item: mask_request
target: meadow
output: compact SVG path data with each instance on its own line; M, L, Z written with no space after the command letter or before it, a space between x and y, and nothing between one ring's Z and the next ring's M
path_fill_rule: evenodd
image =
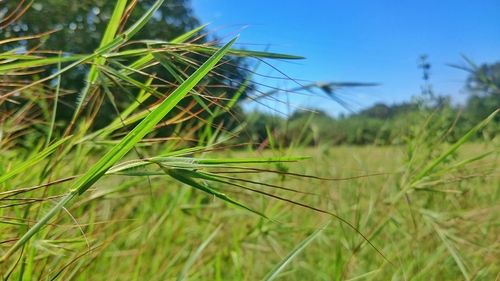
M129 17L138 1L117 0L113 7L97 48L83 54L40 48L53 31L0 40L0 212L0 273L4 280L463 280L494 280L499 278L499 169L498 108L484 114L477 123L463 123L435 108L416 106L411 122L400 121L405 132L397 136L398 145L335 146L327 140L315 142L305 126L299 125L298 138L282 138L268 127L260 128L266 140L255 143L238 140L248 127L246 122L238 119L238 103L251 93L254 70L245 69L243 77L235 75L242 59L255 59L260 63L275 60L299 60L300 56L236 48L237 36L224 40L205 40L205 24L166 40L135 38L164 6L162 0L153 1L137 16ZM15 25L32 4L23 2L0 22L2 26ZM75 90L64 88L76 83L72 76L79 76L82 85ZM461 131L449 138L458 126Z
M367 237L377 250L370 246L357 232L331 215L251 192L229 185L213 185L218 189L268 217L264 218L241 208L232 207L220 200L173 181L164 175L135 178L116 176L106 177L76 203L47 225L26 250L31 261L24 265L25 275L37 280L126 280L261 280L279 267L278 280L494 280L498 273L498 200L500 183L498 155L490 155L468 167L444 174L395 202L401 186L408 176L407 147L341 146L297 149L293 152L313 157L298 163L288 164L285 170L277 164L265 164L255 167L263 170L242 174L241 179L276 186L261 186L245 182L245 186L251 187L323 210L332 212L346 220ZM31 215L22 218L11 205L25 203L28 198L7 196L9 190L2 191L2 237L15 237L15 230L32 224ZM284 152L267 150L262 152L240 151L224 151L205 154L203 158L214 159L283 156ZM455 157L455 164L493 148L491 144L473 143L465 145ZM45 191L45 198L57 198L63 187L53 186ZM46 203L29 211L42 213L53 204ZM70 155L64 161L71 163L74 156ZM3 251L11 245L2 242ZM303 175L313 175L321 178L307 178ZM299 249L291 258L286 256ZM280 190L284 187L298 191ZM268 173L271 169L282 173Z

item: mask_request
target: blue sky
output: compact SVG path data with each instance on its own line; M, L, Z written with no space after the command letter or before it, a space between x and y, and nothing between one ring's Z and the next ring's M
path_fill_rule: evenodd
M269 44L269 51L281 52L305 56L307 60L291 62L269 61L292 78L319 81L340 81L380 82L380 87L342 90L339 94L355 109L363 108L377 102L394 103L408 100L420 92L421 72L417 67L417 59L422 54L427 54L432 65L431 81L437 94L451 95L453 100L459 102L466 98L463 88L466 73L445 65L449 63L463 64L462 53L478 63L500 61L500 0L410 1L368 1L344 1L252 0L245 1L227 0L192 0L191 4L196 15L205 23L211 22L210 29L227 39L237 34L241 35L239 42L249 48L263 50ZM323 109L334 115L344 110L330 99L320 96L289 95L290 108L314 107ZM258 78L259 82L280 87L291 88L297 86L288 81ZM290 110L281 102L267 101L265 105L282 111ZM261 68L260 73L270 75L278 75L269 68ZM287 97L281 94L278 98L283 102Z

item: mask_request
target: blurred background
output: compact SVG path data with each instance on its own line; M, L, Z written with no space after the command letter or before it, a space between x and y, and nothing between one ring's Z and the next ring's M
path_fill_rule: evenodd
M353 110L359 110L377 103L393 104L409 101L421 92L422 78L421 57L426 55L426 62L431 66L429 79L436 95L449 96L454 104L463 104L468 97L467 80L469 73L449 65L467 65L464 55L478 65L493 65L499 61L500 37L500 3L494 0L476 1L432 1L428 0L407 2L397 1L264 1L194 0L191 4L196 15L204 22L211 22L211 27L223 35L241 33L240 43L254 49L260 43L262 49L285 52L306 57L305 61L294 63L272 63L292 78L326 82L337 81L378 82L380 86L356 90L346 89L337 93L350 104ZM318 107L333 116L347 111L337 104L321 98L293 96L290 102L297 107ZM295 83L286 80L280 82L262 79L263 83L295 88ZM272 105L284 108L278 102Z

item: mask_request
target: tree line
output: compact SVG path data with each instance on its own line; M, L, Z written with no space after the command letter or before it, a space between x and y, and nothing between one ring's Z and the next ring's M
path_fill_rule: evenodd
M462 68L470 73L465 83L465 89L469 94L468 98L464 104L454 105L449 97L441 96L435 96L427 80L422 89L422 94L407 102L389 105L382 103L378 103L356 113L334 117L323 111L315 109L296 111L288 117L282 117L275 114L255 111L247 113L244 118L247 123L246 131L240 136L240 140L256 144L261 144L271 138L286 145L295 143L304 145L327 144L347 144L358 145L371 144L380 145L403 144L407 138L423 129L441 133L445 132L444 139L449 142L455 141L462 136L471 128L500 107L500 62L478 66L472 65ZM500 117L496 116L492 123L483 131L482 135L477 137L493 138L500 133Z

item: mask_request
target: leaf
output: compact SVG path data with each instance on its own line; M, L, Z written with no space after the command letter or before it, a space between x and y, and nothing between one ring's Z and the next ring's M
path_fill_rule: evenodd
M292 55L277 53L257 51L247 50L232 49L227 53L235 56L250 57L268 58L277 59L305 59L301 56ZM186 48L190 48L196 51L206 53L212 53L218 49L216 47L197 45L186 45Z
M86 57L89 55L73 55L71 56L56 57L46 58L38 58L34 59L24 60L20 62L16 62L5 64L0 64L0 74L5 74L11 71L18 69L26 69L34 67L44 66L49 65L56 64L64 62L76 61Z
M173 178L179 181L196 189L203 191L216 197L233 205L237 206L254 213L265 218L268 218L263 214L250 208L241 203L214 189L207 185L203 185L194 180L190 176L190 171L182 169L165 169L165 173L166 172Z
M55 149L72 137L70 136L62 139L54 143L46 148L40 152L36 153L33 157L18 165L8 172L0 176L0 183L4 182L9 179L18 174L25 171L29 168L33 166L44 159L55 151Z
M220 230L221 226L218 226L206 240L197 248L193 255L192 254L186 262L181 272L177 278L178 281L181 281L185 279L187 275L189 270L193 265L196 260L201 254L206 247L210 243Z
M328 222L326 225L321 228L316 230L310 235L299 243L286 257L282 260L265 276L263 280L267 281L274 280L283 269L298 255L313 241L314 241L329 224Z

